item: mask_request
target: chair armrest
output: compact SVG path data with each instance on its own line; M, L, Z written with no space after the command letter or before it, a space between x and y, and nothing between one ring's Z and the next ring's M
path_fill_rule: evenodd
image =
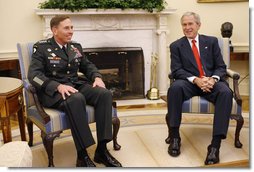
M233 87L234 97L238 105L242 105L242 100L240 96L239 90L239 86L238 81L240 77L240 74L239 73L234 71L230 69L227 69L227 76L233 79Z
M31 85L29 81L27 80L23 80L24 87L26 91L32 94L32 97L36 107L39 113L39 114L43 119L45 124L49 122L50 120L50 116L45 112L43 107L39 101L36 91L35 87Z
M240 74L237 72L230 69L227 69L227 76L228 76L234 79L238 80L240 78Z

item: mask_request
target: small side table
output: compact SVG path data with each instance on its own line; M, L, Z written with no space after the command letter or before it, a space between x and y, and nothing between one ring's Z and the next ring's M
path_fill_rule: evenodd
M26 141L25 128L24 106L23 97L23 85L21 80L16 78L6 77L0 77L0 116L1 128L3 136L4 143L11 142L12 140L11 131L10 120L10 116L16 113L18 113L18 119L20 132L22 141Z
M19 60L17 58L13 58L10 57L6 58L0 58L0 74L1 72L0 76L7 77L7 76L10 77L16 77L20 79L21 79L21 74L19 64Z

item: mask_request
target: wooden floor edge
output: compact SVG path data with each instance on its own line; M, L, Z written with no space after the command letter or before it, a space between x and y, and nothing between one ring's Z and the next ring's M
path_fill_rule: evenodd
M250 168L249 159L244 159L246 160L232 161L233 162L220 163L212 165L208 165L202 166L200 167L211 168L233 168L231 167L238 168Z

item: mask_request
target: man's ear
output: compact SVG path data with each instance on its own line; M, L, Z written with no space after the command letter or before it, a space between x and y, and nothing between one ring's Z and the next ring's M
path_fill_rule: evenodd
M198 31L200 29L201 25L201 23L198 23Z
M54 36L55 35L57 34L57 27L55 26L51 28L51 30Z

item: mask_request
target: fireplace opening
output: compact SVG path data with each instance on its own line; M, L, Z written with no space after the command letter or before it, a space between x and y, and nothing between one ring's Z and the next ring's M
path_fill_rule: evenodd
M144 59L143 52L142 48L138 47L104 47L102 48L84 48L83 51L89 60L94 63L99 70L103 77L103 80L107 88L112 92L113 98L114 100L130 99L145 98L144 89Z

